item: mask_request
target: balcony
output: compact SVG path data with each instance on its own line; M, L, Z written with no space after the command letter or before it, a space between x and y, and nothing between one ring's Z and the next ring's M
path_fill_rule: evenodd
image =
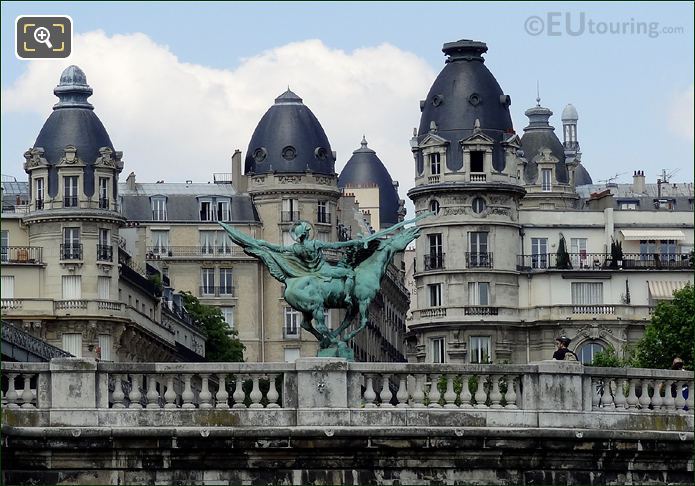
M464 306L464 315L468 316L472 315L477 316L497 316L499 313L499 308L490 306Z
M44 200L42 199L37 199L35 202L35 210L43 210L44 208Z
M78 207L78 197L76 196L65 196L63 199L63 207L66 208L74 208Z
M469 181L472 182L486 182L486 174L484 173L470 173L469 176Z
M440 269L444 269L444 261L445 253L439 254L432 254L424 256L424 270L426 271Z
M235 287L231 285L224 285L222 286L200 286L199 291L200 297L235 297Z
M429 318L446 317L447 313L447 307L433 307L435 308L423 309L420 313L420 318Z
M23 247L15 246L3 246L0 250L0 262L3 264L22 264L26 265L37 264L43 264L42 255L42 247L31 247L27 246Z
M690 255L686 253L660 254L623 253L623 261L613 262L610 253L569 253L569 265L561 268L557 266L557 253L549 253L522 255L517 255L517 271L531 272L551 270L589 270L594 271L628 269L645 270L691 270Z
M103 209L108 210L109 208L109 199L107 198L99 198L99 203L98 201L99 207L99 209Z
M97 247L97 258L96 256L97 261L112 262L113 260L113 247L110 245L103 245L99 244Z
M435 184L440 182L440 175L432 175L428 176L428 184Z
M466 264L467 268L493 268L493 252L466 252Z
M299 220L300 219L300 215L299 211L281 211L281 222L285 223L288 222L294 222Z
M82 260L83 256L83 244L60 244L60 260Z
M210 258L233 257L237 258L246 256L242 249L236 246L215 246L206 245L202 246L148 246L146 249L146 260L157 260L169 258Z

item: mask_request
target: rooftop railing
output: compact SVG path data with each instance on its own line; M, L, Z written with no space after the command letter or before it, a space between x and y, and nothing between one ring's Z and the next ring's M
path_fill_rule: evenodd
M622 260L614 261L610 253L568 253L568 264L558 265L557 253L543 253L517 256L517 270L527 272L535 272L551 270L585 270L596 271L625 269L656 270L682 270L692 269L690 254L684 253L655 254L635 253L625 253Z

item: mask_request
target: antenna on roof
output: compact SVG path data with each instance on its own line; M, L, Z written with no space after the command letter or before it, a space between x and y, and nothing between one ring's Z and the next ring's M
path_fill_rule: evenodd
M540 107L540 100L541 102L540 93L539 84L539 80L537 80L537 99L536 97L537 106Z
M617 173L613 176L606 179L600 180L596 182L602 183L605 183L607 187L609 186L613 186L615 185L618 178L627 173L628 172L625 172L621 173Z

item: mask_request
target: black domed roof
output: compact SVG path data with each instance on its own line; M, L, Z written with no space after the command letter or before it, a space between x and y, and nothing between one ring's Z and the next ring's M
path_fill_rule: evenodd
M399 219L400 198L388 171L373 149L368 148L366 139L363 138L360 148L354 151L338 178L338 187L342 189L346 187L370 187L375 185L379 187L379 222L382 229L397 223Z
M592 178L584 166L580 162L577 166L575 170L575 180L574 185L577 186L593 184Z
M551 153L558 161L556 168L556 177L559 183L569 183L569 176L566 165L564 147L554 132L554 127L550 126L549 119L553 112L547 108L540 106L540 99L537 99L537 106L526 110L525 114L529 119L529 125L524 128L524 134L521 138L521 144L524 156L528 162L525 168L525 180L533 184L537 180L538 174L538 169L536 163L532 160L540 154L542 148L550 149Z
M114 149L107 131L93 110L93 106L86 100L93 92L87 81L84 73L78 66L70 66L61 73L60 83L53 91L60 101L53 107L53 111L44 124L35 142L34 147L43 147L44 155L50 165L48 187L49 195L57 196L58 182L56 165L63 157L66 146L73 145L76 149L76 156L85 163L84 178L84 192L88 197L94 194L94 162L100 156L99 149L103 147Z
M260 120L251 138L245 160L245 174L262 173L293 173L310 171L325 174L335 174L335 160L327 137L321 125L310 109L304 105L301 98L288 89L285 93L276 98L275 102Z
M462 153L457 142L472 135L475 123L478 119L483 132L498 142L508 137L514 131L509 109L511 102L509 96L504 95L496 79L484 64L482 54L487 51L486 43L470 40L461 40L444 44L442 51L447 55L446 65L434 82L422 106L422 112L418 134L418 141L423 140L432 126L433 121L436 125L437 135L450 141L449 149L447 153L447 166L453 170L458 170L463 166ZM504 169L504 154L497 146L493 151L493 166L498 170Z

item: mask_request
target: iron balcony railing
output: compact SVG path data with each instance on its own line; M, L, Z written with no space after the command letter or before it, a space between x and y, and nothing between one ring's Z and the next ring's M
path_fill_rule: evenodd
M614 260L610 253L569 253L565 263L558 265L557 253L543 253L517 256L517 271L571 270L607 270L630 269L659 270L671 270L692 269L691 255L687 253L666 253L662 254L642 253L624 253L621 260Z
M83 252L83 244L60 244L60 252L61 260L82 260Z
M200 291L199 295L202 297L206 297L213 296L218 297L222 296L229 297L233 297L235 294L235 287L231 285L213 286L200 286Z
M35 209L38 210L42 210L44 207L44 200L42 199L37 199L35 202Z
M169 257L240 257L246 256L242 249L238 247L226 246L149 246L146 250L146 258L150 260L156 260Z
M113 259L113 249L112 245L107 245L97 244L97 261L104 261L111 262Z
M21 264L39 264L43 263L42 256L42 247L18 246L2 246L0 249L0 260L2 263Z
M77 207L78 205L78 197L76 196L65 196L63 199L63 207L67 208L70 207Z
M482 316L489 315L498 315L499 309L498 307L486 306L465 306L464 309L464 315L484 315Z
M444 268L444 261L445 253L438 253L436 254L424 255L424 267L425 271L429 270L442 269Z
M298 221L300 218L300 212L298 211L281 211L281 222L291 222Z
M493 268L493 252L466 252L466 262L467 268Z
M99 209L109 209L109 199L107 198L99 198Z

